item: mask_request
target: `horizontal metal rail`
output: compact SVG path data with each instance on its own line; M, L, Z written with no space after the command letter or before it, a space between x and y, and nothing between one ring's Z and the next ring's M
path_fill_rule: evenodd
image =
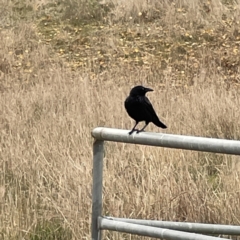
M98 217L98 227L101 229L116 231L139 235L170 240L222 240L226 238L215 237L198 234L184 232L173 230L148 226L134 224L132 223L128 223L119 221L111 220L102 217Z
M152 220L132 219L125 218L105 217L104 218L111 220L119 221L127 223L131 223L136 224L148 226L160 228L164 228L181 231L198 233L205 234L213 234L232 235L240 235L240 226L229 225L217 224L205 224L201 223L181 222L164 221Z
M181 149L200 151L227 154L240 155L240 141L232 140L220 139L200 137L190 136L178 135L159 133L152 133L148 132L134 133L130 136L128 130L116 129L111 128L97 127L92 131L92 135L95 139L102 140L135 144L147 145L163 147Z

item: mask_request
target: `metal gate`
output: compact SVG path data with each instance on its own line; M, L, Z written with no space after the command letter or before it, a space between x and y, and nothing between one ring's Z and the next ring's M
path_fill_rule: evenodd
M204 240L225 239L221 238L204 235L201 234L215 234L236 235L240 235L240 226L212 224L177 222L161 221L145 220L121 218L107 217L101 216L102 212L102 192L103 170L104 141L110 141L134 144L148 145L153 146L190 150L225 154L240 155L240 141L199 137L167 134L143 132L139 134L135 134L129 135L127 130L98 127L92 131L92 135L95 139L93 146L93 178L92 201L92 240L101 240L101 230L109 230L122 232L158 238L174 240Z

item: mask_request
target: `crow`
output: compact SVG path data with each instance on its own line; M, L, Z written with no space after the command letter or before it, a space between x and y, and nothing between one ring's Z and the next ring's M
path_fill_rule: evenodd
M135 130L138 133L144 131L144 130L150 122L154 123L155 125L164 129L168 127L160 121L154 110L152 105L149 100L145 95L148 92L153 91L153 89L142 87L144 86L135 86L135 87L131 89L129 96L126 99L124 103L126 111L127 111L128 115L136 121L135 125L129 133L130 136ZM139 122L144 121L145 121L145 126L140 130L135 129L135 128Z

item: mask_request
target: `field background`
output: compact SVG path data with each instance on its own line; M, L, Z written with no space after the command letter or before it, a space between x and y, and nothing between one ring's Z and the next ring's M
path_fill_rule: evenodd
M148 131L232 139L240 140L239 86L240 0L179 0L175 1L143 0L108 0L100 2L96 0L61 0L57 1L43 0L0 0L0 132L0 240L53 240L90 239L92 164L92 143L91 130L98 126L131 129L134 123L125 112L123 103L131 88L138 84L153 88L154 92L148 94L160 118L169 127L163 131L150 123ZM209 223L240 224L240 157L115 143L106 143L104 164L104 215L138 218ZM105 231L103 239L149 239Z

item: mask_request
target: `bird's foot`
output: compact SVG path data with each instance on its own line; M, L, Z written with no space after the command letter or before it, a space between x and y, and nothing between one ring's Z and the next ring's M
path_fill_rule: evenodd
M132 129L129 133L130 136L134 131L135 133L135 130L138 134L139 130L137 129Z
M146 132L143 130L137 130L137 132L136 130L137 134L141 132Z

